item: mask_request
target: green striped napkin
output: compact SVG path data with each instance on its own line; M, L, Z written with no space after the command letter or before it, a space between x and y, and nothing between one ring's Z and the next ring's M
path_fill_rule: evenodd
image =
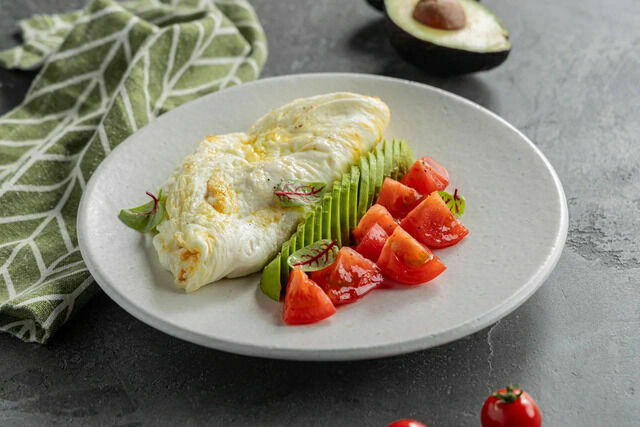
M76 212L82 192L93 171L115 146L159 115L173 108L210 92L257 78L266 58L267 50L264 32L251 6L244 0L137 0L119 3L109 0L94 0L85 10L57 15L42 15L20 22L24 40L23 45L0 53L0 65L7 68L30 69L42 67L22 104L0 119L0 329L27 341L46 342L97 290L79 252L76 233Z

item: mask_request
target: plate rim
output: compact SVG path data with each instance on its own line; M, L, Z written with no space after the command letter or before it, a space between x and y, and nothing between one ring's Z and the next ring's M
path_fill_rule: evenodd
M93 262L85 233L88 199L87 194L91 193L96 182L93 178L110 160L108 155L93 173L82 194L77 213L77 229L78 243L83 260L95 281L107 295L132 316L152 327L174 337L206 347L227 352L248 356L288 360L311 361L335 361L358 360L381 358L423 350L442 345L472 334L502 319L528 300L545 282L557 264L563 252L568 232L568 206L563 186L555 170L545 155L530 139L514 126L498 115L484 107L457 94L426 84L399 78L363 73L322 72L316 73L288 74L260 79L225 89L224 92L243 90L255 85L272 84L281 80L300 79L336 78L369 79L413 86L435 92L463 103L488 115L514 132L529 145L540 158L550 174L561 203L559 231L556 235L551 252L532 277L513 295L479 316L460 325L455 329L436 334L400 342L343 349L292 349L242 343L211 337L168 322L131 302L103 277L97 264ZM162 115L166 116L179 113L184 106L191 103L206 102L208 98L217 96L218 91L188 102ZM118 150L141 130L156 123L156 119L123 140L113 151Z

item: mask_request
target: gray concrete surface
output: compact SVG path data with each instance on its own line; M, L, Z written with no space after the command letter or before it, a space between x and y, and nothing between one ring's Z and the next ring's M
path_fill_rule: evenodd
M432 426L477 426L483 398L493 389L511 382L523 384L541 405L545 426L640 426L640 245L640 31L640 2L633 0L606 2L592 0L486 1L503 19L510 31L515 49L501 68L471 77L433 78L400 60L386 42L379 15L359 0L252 0L268 33L271 54L263 76L316 71L349 71L381 74L421 81L458 93L495 111L526 133L546 153L564 183L570 209L570 231L563 257L545 285L523 306L490 328L440 348L382 360L342 363L300 363L247 358L206 349L171 338L134 319L101 293L46 346L24 344L6 335L0 335L0 425L71 424L132 425L240 425L379 426L401 417L415 417ZM17 19L38 12L70 9L85 2L81 0L0 0L0 48L13 45ZM0 70L0 113L20 101L33 75Z

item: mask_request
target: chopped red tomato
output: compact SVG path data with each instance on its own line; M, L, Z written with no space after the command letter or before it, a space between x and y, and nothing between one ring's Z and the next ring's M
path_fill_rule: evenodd
M374 263L367 259L351 248L347 247L342 247L338 253L337 257L333 264L321 270L312 272L311 277L325 292L335 305L345 304L353 302L375 288L382 283L384 279L378 266Z
M394 218L404 218L412 208L418 204L422 197L416 190L390 178L385 178L379 195L376 203L385 207Z
M378 265L387 276L396 281L405 284L418 284L430 281L444 271L446 268L439 259L428 248L421 244L399 226L388 239L385 244L377 262Z
M299 324L305 324L317 322L333 315L337 310L329 298L321 288L315 283L297 266L291 271L286 289L283 314L283 319L285 323L294 325Z
M449 175L446 169L429 156L425 156L414 163L400 183L413 188L421 194L424 195L430 194L434 191L443 191L447 186L449 182Z
M416 207L402 220L401 225L405 230L420 242L432 248L441 248L454 245L467 235L469 231L451 212L441 197L437 192L433 192Z
M388 425L387 427L427 427L426 425L418 421L411 419L402 419L394 422Z
M376 223L371 227L369 229L356 248L356 251L371 261L376 262L380 254L385 243L389 236L381 226Z
M376 223L381 226L388 235L392 234L394 230L398 225L398 224L386 208L378 204L374 204L365 214L361 219L353 233L354 238L359 242L371 227Z

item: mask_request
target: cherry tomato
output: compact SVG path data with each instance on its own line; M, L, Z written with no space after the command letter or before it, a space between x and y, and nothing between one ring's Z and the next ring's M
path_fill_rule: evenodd
M376 262L378 259L384 245L389 236L388 235L381 226L377 224L372 225L356 247L356 251L371 261Z
M441 197L437 192L433 192L417 206L402 220L400 225L416 239L431 248L441 248L451 246L457 243L470 232L451 212Z
M353 232L354 239L359 242L369 229L372 226L377 223L383 228L388 235L392 234L394 230L398 225L391 214L390 214L386 208L378 204L374 204L365 214L360 220L356 228Z
M449 175L446 169L429 156L425 156L414 163L401 181L403 184L413 188L421 194L426 195L430 194L434 191L443 191L447 186L449 182Z
M426 247L420 243L404 230L400 227L397 227L394 232L387 240L383 248L377 263L385 275L398 282L405 284L420 284L431 280L443 272L446 268L439 259Z
M394 422L388 425L388 427L427 427L427 426L420 422L412 419L402 419Z
M349 247L342 247L338 253L336 260L330 265L321 270L312 272L311 277L324 291L335 305L351 303L363 296L367 293L380 285L385 280L381 272L377 265Z
M385 178L379 195L376 203L385 207L394 218L404 218L409 211L418 204L422 197L416 190L390 178Z
M317 322L333 315L337 311L330 299L316 283L314 283L298 266L291 271L287 285L283 313L283 319L285 323L294 325L297 324L304 324Z
M540 427L542 422L541 414L539 409L534 401L529 394L513 386L509 386L505 389L501 389L489 396L484 403L481 412L481 422L483 427Z

